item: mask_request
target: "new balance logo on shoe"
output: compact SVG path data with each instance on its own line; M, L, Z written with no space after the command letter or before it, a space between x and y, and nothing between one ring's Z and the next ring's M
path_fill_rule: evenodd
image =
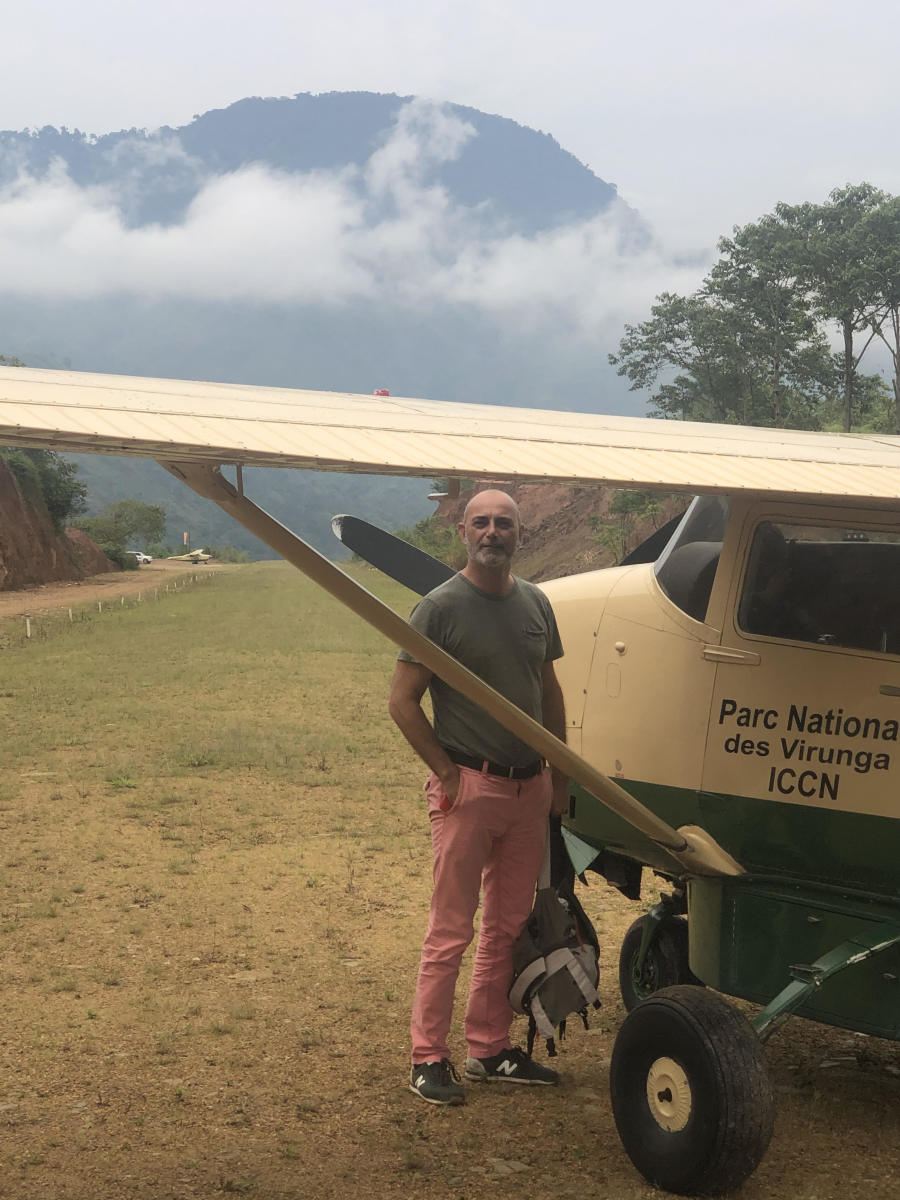
M435 1061L412 1065L409 1089L429 1103L443 1105L461 1105L465 1103L465 1093L459 1085L459 1076L449 1059Z
M465 1074L468 1079L480 1082L506 1082L519 1084L552 1086L559 1082L559 1077L556 1072L537 1063L518 1046L484 1059L469 1057L466 1062Z

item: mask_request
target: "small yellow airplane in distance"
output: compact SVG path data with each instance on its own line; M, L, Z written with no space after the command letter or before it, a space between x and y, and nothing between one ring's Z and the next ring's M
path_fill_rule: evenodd
M0 367L0 444L154 458L531 746L570 778L570 805L563 832L574 871L596 870L629 898L640 898L644 867L670 882L671 893L633 925L621 948L618 977L628 1015L618 1033L609 1068L612 1109L625 1150L647 1181L677 1193L718 1194L740 1186L762 1159L773 1130L774 1100L762 1053L765 1040L794 1013L835 1026L900 1041L900 438L723 426L369 396L29 370ZM557 666L567 708L567 741L556 739L251 501L242 486L245 465L504 481L591 482L695 496L661 551L619 567L546 583L567 652ZM761 1005L750 1022L721 993Z
M193 564L205 564L213 557L202 549L186 552L185 554L174 556L169 556L169 561L180 561L189 562Z

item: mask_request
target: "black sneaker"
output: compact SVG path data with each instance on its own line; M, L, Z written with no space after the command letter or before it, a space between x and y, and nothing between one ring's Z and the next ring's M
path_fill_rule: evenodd
M465 1070L466 1079L482 1082L503 1082L532 1085L556 1085L559 1081L558 1073L537 1063L518 1046L485 1059L467 1058Z
M459 1075L448 1058L438 1061L433 1061L420 1064L413 1064L410 1079L410 1090L417 1094L429 1103L445 1105L465 1105L465 1092L459 1085Z

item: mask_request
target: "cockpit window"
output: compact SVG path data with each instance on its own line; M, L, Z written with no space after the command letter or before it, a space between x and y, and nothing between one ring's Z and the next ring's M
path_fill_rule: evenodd
M756 526L738 612L738 625L747 633L802 642L895 654L900 653L900 533L874 529L819 527L765 521Z
M726 497L704 496L695 498L655 566L656 577L662 589L675 604L695 620L701 621L705 619L723 541L729 508Z

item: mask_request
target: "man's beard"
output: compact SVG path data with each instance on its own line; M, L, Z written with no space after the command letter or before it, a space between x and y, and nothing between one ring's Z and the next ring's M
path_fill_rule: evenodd
M488 567L498 567L506 564L512 559L515 547L508 548L504 545L488 545L480 545L476 550L469 547L470 557L480 565Z

